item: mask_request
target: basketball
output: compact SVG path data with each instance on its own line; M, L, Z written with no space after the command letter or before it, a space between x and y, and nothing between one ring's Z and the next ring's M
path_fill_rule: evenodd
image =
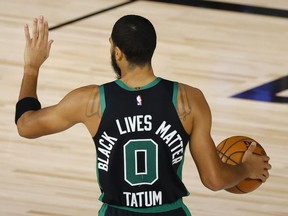
M266 153L262 146L256 141L253 139L248 137L242 136L232 136L222 141L217 147L217 151L219 156L224 163L232 165L236 165L241 163L244 154L249 147L252 142L254 142L257 144L255 150L254 149L254 154L262 155L266 155ZM226 191L237 194L242 194L251 192L258 188L262 183L262 181L257 179L245 179L233 187L231 188L225 189Z

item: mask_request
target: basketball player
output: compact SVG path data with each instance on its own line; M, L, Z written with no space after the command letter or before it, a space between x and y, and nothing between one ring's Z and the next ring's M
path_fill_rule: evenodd
M32 36L27 25L25 25L26 42L24 64L24 73L18 102L16 106L16 115L15 119L19 134L27 138L34 138L63 131L78 123L83 123L87 128L95 142L97 153L97 174L101 191L100 201L104 202L99 212L99 216L128 216L145 215L186 216L191 214L182 201L182 197L187 196L188 192L181 179L185 150L189 142L189 149L198 169L203 184L208 188L214 191L232 187L245 178L260 179L264 183L269 176L268 170L272 167L269 163L269 157L254 155L255 144L251 145L244 156L242 165L232 166L222 163L217 154L215 145L210 135L211 123L211 114L207 103L201 91L188 85L163 79L155 75L151 63L151 59L156 46L156 35L153 25L145 18L134 15L128 15L119 19L113 27L110 39L110 46L112 64L118 79L112 82L100 86L92 85L76 89L66 95L58 104L48 107L42 108L36 94L39 69L49 55L50 49L53 41L48 39L48 24L42 16L34 19Z

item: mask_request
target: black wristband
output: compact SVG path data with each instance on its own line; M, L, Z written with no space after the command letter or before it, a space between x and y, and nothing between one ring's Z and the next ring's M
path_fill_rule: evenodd
M18 120L22 115L22 114L28 111L33 110L37 110L41 109L41 105L37 98L30 97L26 97L17 102L16 106L15 119L15 123L16 125Z

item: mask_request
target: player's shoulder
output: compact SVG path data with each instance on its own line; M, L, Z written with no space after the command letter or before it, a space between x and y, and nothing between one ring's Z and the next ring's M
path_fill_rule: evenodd
M84 111L86 117L90 117L94 115L96 113L98 113L100 104L100 86L98 85L92 84L94 85L88 85L77 88L72 91L73 97L73 101L77 101L79 107L81 107Z
M73 104L73 106L77 108L81 107L86 104L89 104L91 100L92 101L100 97L99 94L99 86L97 85L85 85L87 86L82 86L74 89L67 94L61 102L64 102L69 104Z
M88 97L92 94L94 94L98 92L99 92L99 86L94 84L92 85L88 85L79 87L73 90L68 94L70 94L77 97Z
M99 90L99 85L93 84L90 85L82 86L78 88L75 89L76 91L83 92L83 93L91 91L95 91Z
M179 83L179 87L178 90L181 95L185 95L189 98L195 100L199 100L204 99L204 95L202 91L198 88L191 86L187 84L181 83Z
M178 83L178 87L177 106L177 111L179 118L181 121L185 129L188 134L191 134L192 128L192 123L196 115L201 112L202 106L204 100L204 96L201 90L192 86L182 83Z

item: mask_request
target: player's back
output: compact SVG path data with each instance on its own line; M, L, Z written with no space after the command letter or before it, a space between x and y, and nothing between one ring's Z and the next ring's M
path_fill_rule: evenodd
M184 160L184 153L189 137L185 131L180 121L175 107L177 103L178 83L158 78L149 84L139 89L129 88L124 83L119 80L100 86L100 98L103 115L98 131L94 138L97 152L97 172L99 185L102 193L99 199L108 204L122 207L136 209L143 209L167 206L177 202L188 193L182 181L182 168Z

